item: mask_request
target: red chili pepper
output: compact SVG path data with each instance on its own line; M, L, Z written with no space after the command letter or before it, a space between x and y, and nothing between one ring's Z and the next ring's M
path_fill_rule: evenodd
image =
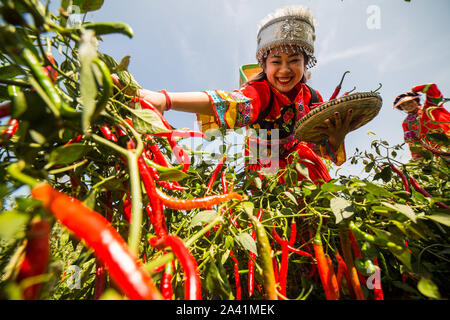
M339 300L339 295L337 291L337 286L338 288L336 276L333 269L329 267L329 265L323 249L322 243L319 234L317 234L313 242L313 247L314 251L320 278L324 289L327 300Z
M132 216L131 205L130 193L127 193L126 198L124 201L123 206L124 216L129 223L131 223Z
M45 67L44 66L44 71L49 77L53 83L57 83L56 82L58 76L58 73L53 66L56 65L56 61L55 60L51 55L47 55L47 59L52 63L50 64Z
M37 276L45 273L50 256L49 251L49 236L51 227L47 219L36 219L31 222L30 230L27 233L27 242L25 250L25 257L20 266L19 272L16 281L19 282L25 279ZM38 298L41 287L41 283L38 283L25 288L23 295L26 300L34 300Z
M146 148L150 149L151 152L154 157L154 161L158 164L167 167L171 167L166 158L163 154L157 144L147 144Z
M380 287L376 286L374 288L374 299L377 300L384 300L384 296L382 288L380 282ZM378 260L377 257L374 257L373 260L375 265L379 268Z
M125 128L121 125L115 125L114 127L116 132L119 137L126 136L127 134Z
M66 146L71 144L78 143L80 140L81 142L82 137L83 137L82 135L78 135L78 136L68 141L65 145Z
M347 285L351 299L356 299L356 295L353 288L349 272L346 264L342 256L341 256L338 251L335 256L338 262L338 268L342 268L343 274L345 277Z
M392 163L388 164L390 165L391 169L399 175L403 183L404 189L406 191L409 193L411 192L409 185L408 180L404 174L397 168Z
M185 288L185 300L201 300L201 283L197 264L192 254L185 245L183 241L178 237L174 235L167 235L159 239L155 237L149 240L150 244L154 247L161 250L167 247L170 247L172 251L179 261L183 270L185 274L186 279Z
M182 170L183 172L187 172L190 166L190 159L189 155L184 148L180 147L173 136L172 136L168 138L168 140L169 144L179 164L183 164L183 168Z
M359 248L355 237L352 231L350 230L348 230L349 236L351 243L354 254L354 258L362 258L362 254Z
M336 98L339 93L340 92L343 81L346 74L350 72L351 71L346 71L343 75L340 82L335 89L332 95L329 100L332 100Z
M241 201L244 199L239 193L233 192L226 194L207 196L202 198L186 199L177 199L170 196L164 193L158 189L156 189L158 196L162 201L165 206L172 209L181 210L190 210L196 208L208 208L214 205L225 202L235 199Z
M288 242L287 240L282 240L281 246L282 248L282 255L280 268L279 279L280 286L281 290L280 291L283 296L286 296L287 272L288 274L288 261L289 257Z
M162 276L161 283L161 291L162 295L165 300L172 300L173 298L172 278L173 276L174 262L172 261L165 266L164 272Z
M256 254L252 252L250 252L250 257L248 263L248 287L249 297L251 297L254 291L254 276L255 266L254 262L256 258ZM263 213L263 209L259 207L257 217L257 221L261 221ZM252 237L255 241L256 239L256 234L254 230L252 232Z
M289 244L291 246L293 246L296 240L297 232L296 223L297 222L293 221L291 223L290 235Z
M2 118L10 115L10 109L11 103L10 101L6 101L0 105L0 118Z
M41 183L32 188L31 192L34 198L43 202L43 206L50 212L65 226L94 250L95 254L104 264L108 270L112 278L119 287L129 298L134 300L143 299L160 299L162 298L151 277L144 269L142 264L130 250L122 237L102 215L88 208L80 201L74 198L68 196L54 189L48 183Z
M103 263L99 260L97 258L96 263L96 276L94 294L94 299L97 300L101 297L103 293L105 288L106 276L105 269Z
M207 191L206 189L205 195L209 193L211 191L213 184L214 183L224 164L226 160L226 155L223 155L221 159L214 170L210 178L207 187Z
M158 184L162 187L169 190L175 191L179 191L183 192L189 189L188 187L184 187L174 182L164 181L157 181Z
M308 257L312 257L312 255L311 254L307 252L293 247L288 244L287 246L288 250L297 254Z
M226 179L226 171L223 171L221 177L221 181L223 193L228 193L228 187Z
M10 119L7 124L8 126L1 134L1 140L8 140L17 132L19 123L18 124L18 120L14 119Z
M410 182L414 189L426 197L428 197L432 198L432 195L430 194L418 184L414 177L410 176L409 179ZM436 202L436 206L437 205L442 208L450 210L450 207L445 204L441 202Z
M118 140L117 138L113 133L109 127L110 126L104 125L99 127L101 128L100 129L105 138L114 142L117 142Z
M139 172L146 190L152 210L153 221L153 225L155 233L158 237L162 237L167 235L167 229L166 225L164 212L163 207L163 203L158 195L157 191L159 191L156 187L153 177L149 170L149 168L146 163L143 157L141 155L138 159Z
M241 292L242 290L240 280L239 270L239 266L238 261L233 252L232 250L230 253L231 258L234 262L234 274L236 286L236 300L241 300Z
M254 262L256 258L256 254L252 252L250 252L250 257L248 263L248 294L250 298L253 294L254 290L254 278L255 266Z

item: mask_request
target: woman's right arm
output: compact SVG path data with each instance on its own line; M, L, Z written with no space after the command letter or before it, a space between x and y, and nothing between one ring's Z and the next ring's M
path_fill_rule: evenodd
M207 94L203 92L176 92L168 93L168 96L171 101L171 109L184 112L196 113L214 116L214 109ZM167 110L167 105L166 96L161 92L152 91L145 89L138 89L137 94L139 98L147 100L149 102L162 113ZM115 85L120 88L123 88L123 85L120 81L117 76L113 75L112 79Z

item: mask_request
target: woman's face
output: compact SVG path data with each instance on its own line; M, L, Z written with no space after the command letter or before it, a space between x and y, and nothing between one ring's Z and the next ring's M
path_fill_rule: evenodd
M302 79L305 69L303 54L294 53L274 52L272 51L267 57L265 65L265 73L270 84L276 89L281 92L286 93L292 90L297 83Z
M409 113L413 113L417 111L419 107L419 104L415 101L417 100L410 100L405 102L400 105L401 109Z

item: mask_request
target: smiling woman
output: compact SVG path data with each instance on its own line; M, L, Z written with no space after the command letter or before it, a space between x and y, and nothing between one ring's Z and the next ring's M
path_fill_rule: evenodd
M315 65L316 59L314 55L315 23L309 8L302 6L289 6L279 9L263 18L258 27L256 58L263 71L243 84L240 89L232 91L212 90L197 92L157 92L141 89L138 94L163 112L169 109L199 114L213 116L216 126L225 129L244 127L254 129L258 135L267 135L263 138L248 138L246 152L251 158L246 168L257 171L264 167L274 169L283 168L296 157L305 160L299 161L308 168L307 176L315 182L329 181L331 178L321 157L331 160L339 165L345 162L344 138L350 130L349 117L342 118L338 112L332 121L328 121L324 134L327 138L322 146L299 141L293 135L295 123L323 100L317 91L306 85L306 71ZM257 155L249 147L253 142L265 151ZM298 172L298 178L302 179L306 177Z

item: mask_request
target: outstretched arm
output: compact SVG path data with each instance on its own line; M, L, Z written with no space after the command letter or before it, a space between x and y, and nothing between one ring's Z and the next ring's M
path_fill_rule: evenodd
M207 94L203 92L180 92L172 93L167 93L172 104L171 109L184 112L196 113L214 116L213 107ZM139 98L147 100L149 102L162 113L167 110L166 96L162 93L145 89L138 89L137 94ZM124 86L116 76L112 76L112 79L115 85L120 88Z

